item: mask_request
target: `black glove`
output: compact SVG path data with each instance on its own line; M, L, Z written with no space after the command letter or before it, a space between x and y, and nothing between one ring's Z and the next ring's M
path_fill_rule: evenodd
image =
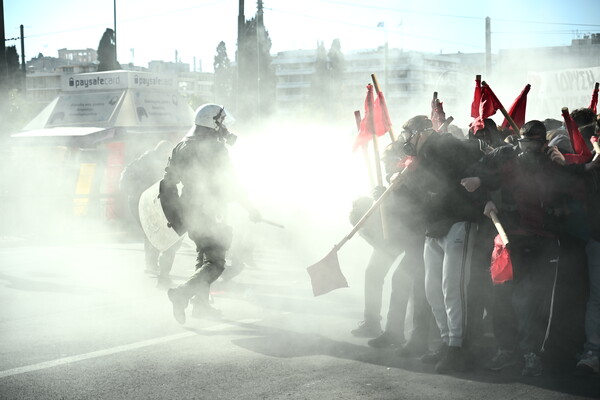
M380 198L385 191L387 187L378 185L373 188L372 195L373 199L376 200Z

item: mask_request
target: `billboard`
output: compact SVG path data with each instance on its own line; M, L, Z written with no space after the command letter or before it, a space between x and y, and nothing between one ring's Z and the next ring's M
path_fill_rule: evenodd
M585 68L538 72L530 72L528 78L529 83L533 86L529 98L527 114L528 120L533 119L556 118L562 120L561 111L562 107L567 107L571 110L589 106L595 83L600 81L600 66Z
M119 103L125 92L121 90L122 91L83 93L66 93L60 96L46 124L46 127L69 126L78 126L95 125L103 126L109 122Z
M145 72L123 71L108 71L106 72L90 73L67 75L63 76L61 82L61 91L66 92L101 91L120 89L141 89L164 90L177 90L177 80L174 76L169 75Z

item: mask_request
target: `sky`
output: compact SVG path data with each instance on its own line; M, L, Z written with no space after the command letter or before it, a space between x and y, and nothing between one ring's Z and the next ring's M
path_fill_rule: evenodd
M507 48L569 45L571 40L590 33L600 32L600 0L505 0L501 1L447 0L370 0L264 0L264 21L272 42L272 53L298 49L314 49L321 40L328 49L335 38L340 40L343 52L380 46L387 41L390 47L438 53L470 52L485 52L485 17L491 17L492 52ZM230 60L234 60L237 32L238 0L171 0L167 2L151 2L139 0L55 0L51 2L38 0L5 0L4 4L5 38L12 39L20 37L20 25L24 26L26 60L41 54L57 58L59 49L96 49L105 29L114 27L115 2L118 59L121 64L133 63L145 67L152 60L175 61L176 53L179 60L193 68L196 59L196 70L211 71L216 48L220 41L225 42ZM256 0L245 0L246 20L256 14ZM20 40L8 40L7 45L16 45L20 56Z

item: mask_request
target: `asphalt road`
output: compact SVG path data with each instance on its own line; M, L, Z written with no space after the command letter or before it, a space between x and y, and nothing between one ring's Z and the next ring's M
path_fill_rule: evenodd
M317 298L313 298L305 264L288 249L263 242L256 250L253 264L229 282L218 281L213 287L214 305L223 311L223 318L215 320L190 319L183 327L174 321L165 290L157 287L155 279L143 273L143 249L141 243L121 243L114 241L38 244L4 238L0 249L0 399L545 399L600 398L600 378L550 374L537 378L521 378L517 369L494 374L477 368L467 373L444 376L435 374L432 367L414 359L399 359L391 351L370 349L365 339L353 338L349 332L361 318L360 271L353 271L352 289L342 289ZM174 283L180 282L193 271L195 254L187 243L179 252L172 272Z

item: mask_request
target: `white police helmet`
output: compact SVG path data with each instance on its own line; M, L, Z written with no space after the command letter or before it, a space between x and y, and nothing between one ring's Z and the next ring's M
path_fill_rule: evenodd
M210 103L202 105L196 110L195 115L194 124L197 126L201 126L217 130L221 128L225 123L230 124L234 121L233 117L227 112L223 106Z

